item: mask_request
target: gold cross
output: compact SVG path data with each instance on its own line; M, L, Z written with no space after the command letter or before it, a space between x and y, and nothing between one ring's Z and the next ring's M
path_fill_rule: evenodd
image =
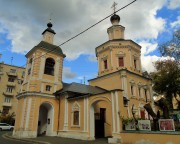
M115 15L116 7L117 3L115 2L114 2L111 8L113 8L114 13Z

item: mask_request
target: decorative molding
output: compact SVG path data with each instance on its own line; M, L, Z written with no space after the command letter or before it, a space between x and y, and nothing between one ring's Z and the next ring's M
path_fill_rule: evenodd
M34 92L23 92L25 93L21 93L16 96L17 98L18 99L31 96L36 96L48 98L54 98L55 100L55 96L51 94L42 93Z

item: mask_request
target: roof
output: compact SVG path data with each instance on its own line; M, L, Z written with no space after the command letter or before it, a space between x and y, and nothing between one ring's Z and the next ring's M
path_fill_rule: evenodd
M30 53L37 48L41 48L47 50L47 51L51 51L57 54L63 55L65 58L65 54L63 54L62 49L58 46L48 43L44 41L41 41L41 42L29 51L26 55L26 56Z
M122 69L118 70L114 72L100 76L97 77L89 80L88 81L98 80L97 79L101 78L112 75L112 74L117 73L117 74L122 71L126 71L127 72L135 75L146 79L149 80L153 80L151 78L147 77L146 77L142 75L137 74L126 69Z
M53 30L49 27L45 30L44 31L42 34L43 34L47 31L52 33L55 34L56 34L54 30Z
M63 83L63 89L60 90L55 93L55 95L61 94L67 92L77 93L81 95L78 96L87 95L94 95L108 92L109 91L102 88L96 86L92 86L78 83L72 82L74 83L67 84L69 83Z
M97 51L97 49L103 45L108 43L111 42L127 42L125 41L131 42L136 45L140 48L141 48L141 46L132 40L126 39L112 39L114 40L109 40L100 45L95 48L96 53Z

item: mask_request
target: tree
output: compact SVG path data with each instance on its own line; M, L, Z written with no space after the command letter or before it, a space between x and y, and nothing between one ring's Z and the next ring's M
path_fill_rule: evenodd
M180 102L177 98L179 94L180 96L180 61L178 60L166 59L168 60L160 60L156 62L155 61L155 65L156 71L152 73L151 74L153 85L153 90L159 94L163 94L165 97L167 101L168 105L170 109L174 109L173 108L172 100L174 96L178 103L178 108L180 108Z
M160 45L159 48L160 52L162 56L167 56L174 57L176 61L177 60L180 60L180 30L176 30L173 34L173 36L171 40Z

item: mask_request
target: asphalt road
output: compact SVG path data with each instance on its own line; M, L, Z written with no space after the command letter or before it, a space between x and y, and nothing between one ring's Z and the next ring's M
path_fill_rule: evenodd
M4 136L7 132L9 134L7 135L12 135L12 132L10 131L0 131L0 144L35 144L37 142L44 142L52 144L58 144L56 143L65 144L108 144L107 139L99 139L91 141L78 140L74 139L66 138L56 137L52 137L44 136L30 139L27 141L21 141L17 139L18 140L14 139L11 139Z
M29 144L31 143L23 142L18 140L14 140L10 139L4 137L3 135L7 133L11 133L13 132L5 131L0 131L0 144Z

